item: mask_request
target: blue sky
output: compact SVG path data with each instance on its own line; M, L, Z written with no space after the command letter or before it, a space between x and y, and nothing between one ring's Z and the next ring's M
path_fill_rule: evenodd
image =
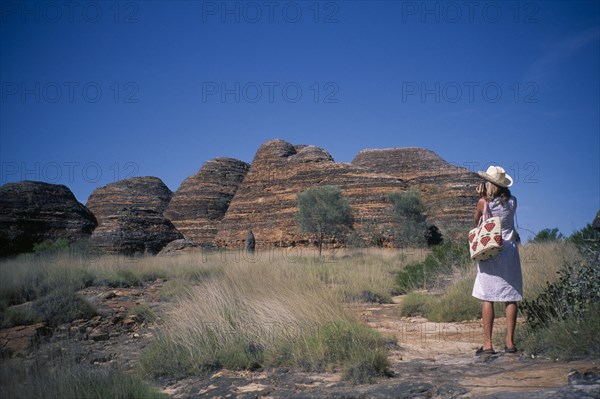
M128 176L158 176L173 190L206 161L221 155L251 161L260 143L273 138L325 147L337 161L349 162L361 149L416 146L431 149L450 162L477 170L499 163L516 179L513 192L519 199L519 222L526 232L556 226L566 235L590 222L600 207L600 7L598 2L454 2L388 1L288 2L154 1L14 2L0 2L0 77L1 82L0 139L1 183L25 179L67 184L83 204L94 188Z

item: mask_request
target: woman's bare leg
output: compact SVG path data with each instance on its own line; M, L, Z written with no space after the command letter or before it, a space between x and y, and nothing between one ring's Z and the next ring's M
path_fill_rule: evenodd
M482 301L482 310L483 332L483 340L484 338L483 347L484 350L493 349L492 338L492 333L494 321L494 303L489 301Z
M514 340L514 333L516 324L517 316L517 306L516 302L505 302L506 310L506 321L507 325L506 338L506 342L505 344L507 348L511 348L515 347Z

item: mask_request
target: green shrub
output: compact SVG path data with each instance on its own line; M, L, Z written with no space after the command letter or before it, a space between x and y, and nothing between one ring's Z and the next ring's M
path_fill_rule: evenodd
M404 296L400 304L399 309L401 316L410 317L421 316L426 318L429 313L431 307L435 301L435 299L432 295L425 293L412 292Z
M426 293L411 292L404 297L399 307L401 315L409 317L422 316L433 322L453 322L476 319L481 317L481 305L479 301L472 296L473 278L466 278L457 282L449 287L447 291L442 295L436 296Z
M128 315L132 317L139 323L148 322L152 322L156 321L157 317L154 311L148 306L143 304L140 304L133 307L128 310Z
M373 383L378 378L384 376L391 376L391 372L389 370L389 362L385 352L380 350L375 351L371 351L356 355L349 360L347 365L343 369L342 378L355 384Z
M48 399L102 399L106 398L117 399L164 399L168 397L145 384L137 377L113 370L95 369L87 367L75 366L67 363L45 367L35 367L31 370L2 368L0 376L0 397L15 399L43 398Z
M11 308L0 309L0 328L10 328L15 326L28 325L41 321L39 316L31 307L25 306L21 306L17 307L9 307Z
M47 240L40 243L34 244L33 251L38 254L57 252L65 252L69 250L70 244L68 239L62 238L55 240Z
M523 347L527 352L535 354L543 354L552 358L559 358L565 360L570 360L588 357L596 358L600 357L600 335L598 331L600 327L600 306L597 304L588 310L584 318L572 316L569 316L563 319L555 319L542 328L533 328L529 325L525 325L524 329L517 330L518 339L523 343Z
M106 285L113 288L123 288L134 287L143 285L141 279L132 271L124 268L120 268L115 271L106 275L97 282L97 284L102 285Z
M430 321L439 322L455 322L467 320L471 320L481 318L481 302L472 296L473 280L469 278L461 280L450 286L446 293L441 296L430 305L427 317Z
M356 322L341 321L324 324L313 333L298 340L294 340L286 350L279 348L275 353L275 357L281 360L274 362L283 365L293 365L298 366L308 371L323 371L347 364L352 365L355 360L362 360L367 352L385 352L385 340L375 331ZM285 358L285 354L289 354L289 358Z
M589 263L576 266L568 265L559 272L560 277L558 281L548 284L545 290L534 300L523 300L521 304L521 310L526 317L528 323L533 329L545 327L557 320L564 320L568 318L582 319L586 317L593 305L600 303L600 267L596 264Z
M402 293L407 293L415 289L425 289L435 287L444 286L448 284L448 278L452 272L458 269L463 269L470 264L470 259L468 249L465 245L452 244L450 241L437 246L433 246L431 251L422 262L414 263L408 265L397 274L396 279L396 283Z
M600 266L597 261L600 257L597 232L591 230L587 227L576 233L568 239L576 244L581 255L579 259L567 263L564 268L558 271L559 277L556 281L547 283L546 287L534 300L524 300L521 304L521 309L527 321L523 337L526 350L535 353L541 353L556 357L568 359L600 355L600 337L597 332L600 325Z
M32 308L40 320L45 321L49 326L54 327L64 323L70 322L77 319L88 319L98 314L94 306L88 301L75 293L71 291L60 290L52 293L44 297L39 299L34 302Z
M84 268L70 264L67 258L61 257L48 264L43 257L32 259L22 264L0 263L0 273L2 277L0 284L0 301L5 302L7 306L16 305L42 297L56 290L63 289L75 291L90 286L94 283L94 275Z
M578 231L575 232L567 239L577 245L581 252L582 252L586 255L594 257L594 255L597 257L600 250L600 232L593 229L591 224L587 224L586 226Z

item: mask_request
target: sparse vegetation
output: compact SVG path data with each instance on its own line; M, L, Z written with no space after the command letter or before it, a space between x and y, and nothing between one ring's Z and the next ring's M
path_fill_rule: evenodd
M190 297L180 299L174 306L162 334L144 354L141 361L141 371L153 376L164 374L178 376L200 373L220 368L253 369L264 366L287 366L316 371L340 369L346 371L347 378L362 382L385 373L387 362L385 358L385 341L379 334L360 324L350 312L343 307L335 291L329 290L316 273L306 273L305 265L294 263L284 266L268 262L250 263L228 264L221 278L208 280L191 289Z
M167 396L145 384L137 377L114 370L99 369L78 364L64 356L60 356L49 364L29 368L21 367L0 367L0 397L4 398L19 399L41 398L48 399L102 399L106 398L123 399L166 399Z
M28 325L33 324L40 321L40 316L29 306L9 307L4 306L0 308L0 328L8 328L21 325Z
M156 321L157 317L156 313L148 306L144 304L139 304L129 309L128 315L132 317L139 323Z
M426 317L431 321L438 322L452 322L477 319L481 317L481 303L472 296L473 278L465 278L450 286L447 291L433 302Z
M303 258L296 261L305 269L307 274L311 274L327 285L336 295L340 302L369 302L390 303L392 295L396 293L397 289L394 284L393 277L398 268L403 262L391 254L387 257L381 252L366 251L364 252L342 256L336 259L315 259Z
M96 315L97 311L91 303L74 292L67 290L57 290L37 300L33 303L33 310L38 315L40 320L45 322L52 327L78 319L88 319Z
M554 239L530 243L520 249L524 286L524 301L518 306L528 322L517 329L518 344L531 353L543 354L557 358L570 359L600 355L600 340L597 332L600 325L600 269L598 265L597 234L588 227L574 234L568 240ZM410 293L404 297L399 312L405 316L423 316L432 321L457 321L481 318L481 308L479 302L471 297L475 269L471 263L467 262L473 269L460 267L462 255L449 256L459 268L447 268L448 261L437 251L435 247L424 262L409 265L398 274L397 281L404 291ZM453 279L446 289L435 292L414 292L413 290L424 286L425 277L435 275L435 271ZM499 305L496 309L498 315L503 314L503 308ZM450 251L443 251L444 255L449 255Z
M421 316L435 322L452 322L476 319L481 317L481 305L479 301L472 297L473 277L459 280L454 284L450 286L446 292L440 295L433 295L429 293L417 292L411 292L404 298L400 306L400 314L403 316Z
M410 292L403 298L400 307L400 315L408 317L427 317L431 309L432 304L436 299L431 294L420 292Z
M535 296L522 302L521 309L527 320L526 328L521 335L527 349L533 353L540 353L560 358L569 359L591 356L598 357L600 353L600 338L597 333L600 323L600 274L598 246L599 241L597 233L586 228L575 233L566 245L574 243L579 252L578 256L567 259L563 266L559 271L557 280L547 282L544 288Z
M441 246L434 247L425 261L411 264L398 273L397 281L403 292L408 292L400 307L400 314L406 316L421 315L432 321L456 321L476 319L481 316L480 302L471 296L476 267L470 260L467 253L458 248L454 254L451 244L446 243ZM556 281L558 277L557 272L562 269L565 263L582 259L575 246L567 242L558 242L531 243L520 249L525 298L536 298L544 289L546 283ZM502 315L505 309L499 305L495 307L498 315ZM431 292L413 292L414 289L429 288ZM418 282L426 281L425 276L430 276L427 285Z
M166 257L146 257L130 258L111 256L89 258L68 250L48 262L35 254L1 262L0 313L3 327L44 320L53 325L94 314L83 299L75 294L78 289L94 284L116 286L134 285L158 278L166 279L159 294L173 304L167 315L160 314L161 330L156 341L147 347L141 359L140 370L144 376L165 375L179 377L223 368L252 370L260 367L281 366L314 371L341 371L345 379L360 384L387 374L386 339L359 322L346 304L356 302L391 302L391 296L401 291L408 292L401 306L404 316L426 316L430 321L460 321L480 318L480 303L470 296L475 269L465 248L447 243L428 250L403 251L376 249L344 250L320 257L309 251L258 252L250 256L241 252L215 252ZM529 329L520 339L525 348L532 351L577 356L598 352L597 338L598 308L590 306L577 318L573 312L532 333ZM584 268L590 258L569 240L528 244L521 248L526 299L536 298L546 291L546 282L555 283L560 276L556 273L566 262L575 265L575 282L598 269ZM146 305L140 305L130 310L129 315L141 322L154 320L158 315ZM587 290L597 289L587 276ZM599 299L588 293L589 298L596 304ZM34 301L28 305L12 306L26 301ZM412 292L425 287L430 292ZM124 281L113 285L109 281Z
M431 251L423 261L409 264L400 271L397 275L396 282L401 292L406 293L418 289L442 289L450 283L453 273L463 270L468 267L471 263L467 246L447 242L447 243L432 247Z

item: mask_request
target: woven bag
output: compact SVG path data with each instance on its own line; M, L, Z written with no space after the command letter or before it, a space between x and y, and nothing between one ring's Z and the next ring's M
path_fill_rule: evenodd
M500 252L502 248L502 234L500 218L498 217L489 217L488 212L488 203L486 200L484 207L484 213L481 218L477 227L471 230L470 230L468 238L471 258L476 261L482 261L490 259Z

